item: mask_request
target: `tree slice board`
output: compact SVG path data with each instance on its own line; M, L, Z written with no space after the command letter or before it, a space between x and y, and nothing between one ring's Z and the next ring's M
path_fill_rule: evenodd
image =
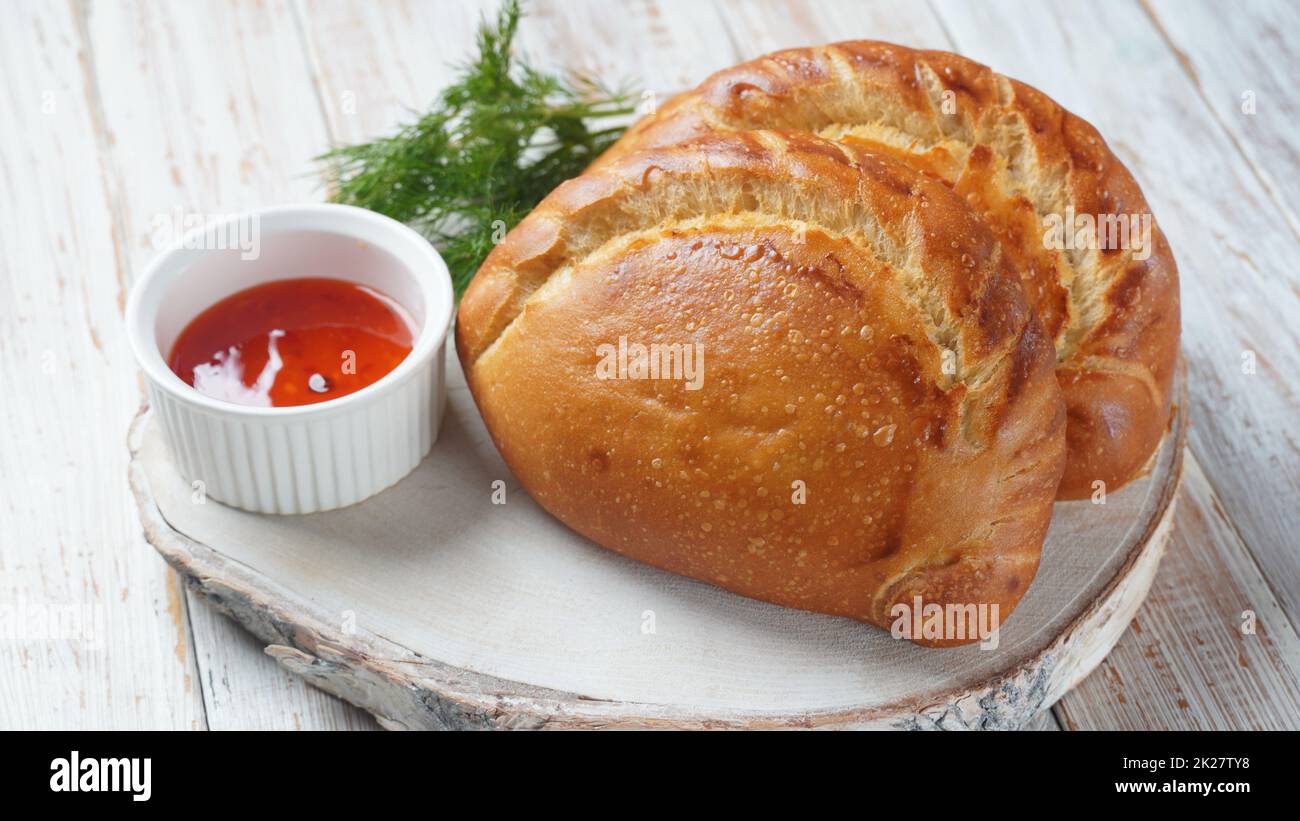
M974 645L942 650L921 648L862 623L757 602L623 558L578 536L543 511L520 489L491 444L453 357L448 366L448 410L432 454L406 479L370 500L336 512L282 517L245 513L202 498L174 471L160 427L143 407L129 434L130 479L147 538L201 597L269 643L266 652L309 682L370 712L388 728L1016 728L1026 724L1091 672L1117 642L1148 591L1170 534L1187 424L1184 368L1180 368L1174 421L1146 476L1096 504L1090 501L1057 503L1038 575L991 650ZM497 479L506 487L506 504L492 503Z

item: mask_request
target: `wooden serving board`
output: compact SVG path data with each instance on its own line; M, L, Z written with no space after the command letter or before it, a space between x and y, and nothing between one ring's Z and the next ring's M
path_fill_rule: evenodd
M1110 652L1146 595L1170 535L1187 425L1185 377L1180 367L1175 420L1146 477L1107 497L1105 504L1058 502L1037 579L1002 629L998 648L924 649L862 623L759 603L628 560L581 538L544 512L518 487L486 434L453 355L448 365L448 415L433 451L414 473L389 490L352 508L307 516L278 517L246 513L198 497L173 469L160 429L143 407L129 433L130 479L147 538L196 593L267 642L266 652L311 683L369 711L388 728L1018 728L1082 680ZM492 504L493 484L505 482L506 504Z

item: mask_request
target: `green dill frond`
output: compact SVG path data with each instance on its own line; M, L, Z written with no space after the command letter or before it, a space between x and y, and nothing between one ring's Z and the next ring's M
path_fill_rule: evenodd
M493 240L521 220L541 199L563 181L577 175L619 137L634 106L632 91L611 89L586 76L560 76L537 70L510 52L521 15L519 0L505 0L494 23L481 22L477 34L477 57L460 67L458 79L444 90L428 111L390 136L371 142L336 148L321 156L333 200L383 213L416 228L438 247L449 267L459 296L493 245Z

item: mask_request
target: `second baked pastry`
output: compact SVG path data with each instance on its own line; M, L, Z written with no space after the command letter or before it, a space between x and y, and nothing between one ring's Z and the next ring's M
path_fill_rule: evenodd
M916 50L876 41L851 41L814 48L784 50L719 72L691 91L681 94L635 126L597 162L597 167L635 150L667 145L703 134L760 128L797 129L893 156L954 188L992 228L1004 255L1022 277L1030 303L1057 351L1057 374L1067 402L1068 465L1058 493L1062 499L1084 498L1103 488L1112 492L1139 475L1166 433L1180 330L1178 275L1173 256L1135 180L1094 128L1037 90L954 53Z

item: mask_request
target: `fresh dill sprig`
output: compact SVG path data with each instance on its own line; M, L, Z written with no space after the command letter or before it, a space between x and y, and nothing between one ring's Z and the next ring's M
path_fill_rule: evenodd
M477 32L478 57L461 67L459 79L443 91L429 111L390 136L366 143L336 148L316 159L324 164L332 200L371 209L408 224L422 232L443 253L459 296L494 244L556 186L579 173L620 136L634 108L630 91L609 89L586 76L556 76L538 70L510 53L521 14L519 0L505 0L494 24L483 20Z

